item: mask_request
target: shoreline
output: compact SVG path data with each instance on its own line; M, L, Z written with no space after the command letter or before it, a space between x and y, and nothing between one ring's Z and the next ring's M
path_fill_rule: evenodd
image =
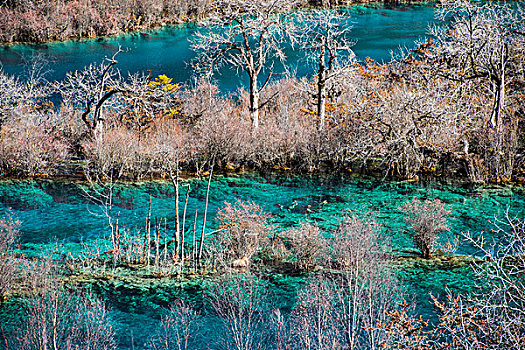
M262 171L253 169L232 171L224 168L214 169L212 179L224 178L255 177L279 179L287 179L316 180L326 179L344 182L348 180L377 182L392 185L415 184L425 185L430 183L457 188L467 188L473 190L477 188L490 189L520 188L525 190L525 181L520 179L507 182L475 182L463 177L444 177L427 174L408 179L399 177L386 177L379 174L361 173L346 171L337 171L333 172L325 171L306 172L296 171L281 171L273 169ZM83 184L89 184L90 180L86 176L50 175L41 174L33 176L0 176L0 183L32 181ZM123 177L109 181L114 184L133 185L155 183L172 183L167 173L163 176L158 175L138 178ZM180 170L179 181L206 180L209 175L209 169L199 174L193 171ZM102 183L109 183L102 178Z
M57 39L33 41L0 41L0 46L4 49L9 49L9 47L18 45L27 46L32 46L54 44L71 42L94 41L101 41L126 35L137 35L148 34L148 32L153 31L172 28L178 26L195 24L202 20L206 20L207 16L197 18L190 17L186 18L180 18L172 20L168 19L159 23L154 23L150 25L138 25L130 30L122 29L115 33L96 33L92 36L74 35L69 36L63 39ZM388 0L380 1L375 0L369 1L365 0L361 1L340 1L345 4L339 4L335 7L371 6L390 6L393 8L409 5L420 4L420 5L427 4L427 6L433 6L440 2L436 0L396 0L392 1ZM316 5L317 1L309 1L309 6L304 8L321 8L323 5Z

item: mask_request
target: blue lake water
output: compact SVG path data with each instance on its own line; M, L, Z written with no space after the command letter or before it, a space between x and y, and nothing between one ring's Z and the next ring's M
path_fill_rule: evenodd
M27 66L35 56L40 56L49 62L46 67L48 73L46 77L50 80L61 80L68 71L79 70L92 63L100 63L106 57L111 57L120 47L125 51L117 56L119 62L118 67L122 72L145 72L150 69L153 75L166 74L178 82L189 83L194 74L188 63L196 56L190 47L190 40L198 29L194 23L179 26L154 30L147 33L128 34L115 37L33 45L13 45L0 47L0 62L5 72L23 77L27 75ZM402 5L394 7L377 6L354 6L349 9L351 15L349 20L353 28L348 37L356 43L353 49L358 60L362 61L368 56L379 61L390 61L392 52L396 53L400 47L413 48L415 40L424 39L429 25L434 22L434 8L428 4ZM236 72L228 69L223 69L216 77L219 86L223 92L234 91L241 86L245 76L238 77ZM305 60L304 53L288 50L288 63L299 76L310 74L314 71Z
M211 182L210 205L207 226L210 231L216 229L215 215L225 202L234 203L238 200L253 201L270 213L277 230L283 230L305 220L320 226L327 232L336 227L340 219L345 213L358 216L368 212L374 213L392 239L395 248L406 249L411 248L411 243L403 232L405 225L398 207L415 197L423 199L436 198L444 202L453 212L452 228L454 232L471 232L476 235L491 234L495 217L502 218L508 208L512 216L525 216L525 191L519 187L475 188L460 188L433 183L424 185L397 183L334 177L324 178L245 175L232 177L218 176ZM72 244L103 237L108 233L107 220L103 214L104 207L93 202L92 192L85 183L78 183L43 180L0 181L0 214L12 209L22 222L22 242L29 245L62 242ZM169 227L174 226L174 190L170 182L155 181L147 182L115 184L113 189L114 203L113 216L118 215L121 227L138 231L143 228L151 197L152 217L165 218ZM191 187L188 213L203 212L206 187L205 181L187 180ZM459 253L476 254L472 247L465 245L460 248Z
M498 241L499 237L493 233L495 219L503 217L507 211L511 217L525 217L525 190L520 187L456 187L432 182L423 184L386 182L346 177L299 177L244 175L242 176L216 176L211 183L210 204L207 225L208 232L217 228L216 213L225 201L232 202L239 200L255 202L271 214L276 230L281 231L306 220L319 226L328 234L345 214L361 216L372 211L395 250L414 249L405 232L406 226L398 207L415 197L421 199L441 199L453 213L450 223L452 235L459 236L461 232L469 232L476 237L484 236L488 241ZM101 207L93 203L87 184L44 180L0 181L0 216L10 210L22 221L22 251L29 256L38 256L50 251L66 251L75 255L96 242L108 242L109 229ZM119 287L97 290L108 302L119 336L120 349L140 348L156 328L164 308L181 295L199 299L206 282L197 280L188 292L175 287L160 288L147 287L142 291L131 292ZM144 228L150 197L152 201L152 217L166 218L169 232L174 232L174 193L170 182L154 181L150 182L116 184L114 188L115 202L113 213L119 216L121 229L137 232ZM457 291L469 290L473 285L468 269L458 269L430 271L418 269L412 271L404 271L401 276L402 283L419 301L419 311L430 314L429 294L442 295L446 287ZM275 275L270 285L281 307L290 307L302 279ZM188 208L190 213L204 208L206 180L186 180L192 187ZM457 253L476 255L480 253L470 244L463 242ZM212 337L216 321L212 317L209 322L209 340L203 340L203 347ZM0 320L7 309L0 309Z

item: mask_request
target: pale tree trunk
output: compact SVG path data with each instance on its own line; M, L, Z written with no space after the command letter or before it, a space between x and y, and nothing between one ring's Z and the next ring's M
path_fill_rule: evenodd
M54 305L53 316L53 348L54 350L58 350L57 337L57 323L58 301L58 296L55 295Z
M188 185L185 198L185 203L183 213L182 227L181 234L181 246L180 257L183 262L185 258L185 253L184 249L185 243L185 225L187 208L189 197L190 190L190 186Z
M323 130L325 125L326 111L326 97L324 91L324 86L320 88L319 93L321 94L318 100L318 104L317 109L320 121L319 122L319 131Z
M498 92L498 96L497 111L498 115L497 126L497 132L501 132L502 125L502 121L501 121L504 113L505 101L505 65L503 56L502 54L501 61L501 72L500 83Z
M354 269L355 273L353 280L352 293L351 292L352 298L352 323L350 329L350 349L355 349L357 342L357 329L358 313L357 309L358 305L358 291L359 265L359 261L356 261L356 266L352 268Z
M104 129L104 125L102 120L98 120L100 121L94 121L94 124L93 133L95 136L95 138L100 137L103 133Z
M490 120L492 128L496 129L497 133L501 131L501 125L502 111L504 107L505 93L505 83L504 74L502 74L499 81L494 84L494 92L495 94L494 99L494 103L491 116L491 120Z
M177 158L176 165L176 172L174 177L170 163L169 175L175 190L175 238L173 254L173 261L176 262L179 256L180 232L179 204L179 162Z
M176 175L175 188L175 219L176 223L175 236L175 247L174 258L173 256L174 261L177 261L179 256L180 232L179 206L179 176L178 161L177 163Z
M505 72L505 53L506 49L504 45L500 48L500 59L499 66L500 70L499 75L499 79L495 82L494 93L495 92L493 109L491 117L491 125L495 130L495 143L494 147L495 163L494 165L498 179L501 177L507 177L512 170L512 165L507 162L504 154L509 152L510 150L504 150L505 146L505 141L511 135L507 135L503 129L504 124L503 119L505 111Z
M46 319L42 320L42 330L41 334L42 338L42 350L48 350L48 346L47 344L48 342L47 327L45 320Z
M199 265L203 257L203 250L204 242L205 230L207 215L209 199L209 195L212 176L213 175L214 161L215 161L213 158L210 171L207 188L206 195L205 205L204 216L201 234L200 240L199 251L198 255L199 263Z
M321 47L321 50L319 58L318 83L318 89L317 94L318 92L317 105L317 111L319 118L319 131L323 130L325 122L326 108L326 95L325 91L326 87L326 78L325 55L325 47L324 42Z
M500 70L499 75L499 80L496 82L494 90L495 95L494 100L494 104L492 113L491 118L491 123L492 127L496 129L497 132L501 132L501 125L502 113L504 113L505 97L505 70L506 48L503 44L500 49L500 59L499 66Z
M257 78L257 73L252 73L254 74L250 74L250 88L249 93L250 111L250 115L252 122L252 126L253 130L257 130L259 126L259 94Z

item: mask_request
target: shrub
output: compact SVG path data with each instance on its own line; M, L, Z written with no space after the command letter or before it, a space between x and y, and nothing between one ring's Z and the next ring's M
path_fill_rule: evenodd
M79 348L87 350L107 350L116 348L114 338L115 334L107 314L107 309L101 300L92 295L69 292L60 287L32 295L28 302L26 310L27 315L23 321L23 326L18 335L15 348L23 350L52 349L56 350Z
M268 237L271 232L271 228L269 224L269 215L264 213L261 207L253 202L245 202L239 201L234 205L226 202L224 207L218 212L217 219L220 223L220 231L215 234L212 238L211 246L213 258L218 260L218 262L229 265L233 260L240 259L248 260L263 247L267 245Z
M290 229L285 234L290 238L297 265L302 269L307 269L314 265L323 254L324 241L319 228L308 223L301 223L298 227Z
M28 113L22 117L13 118L7 121L2 127L0 141L0 163L3 169L12 174L33 176L44 173L48 174L54 172L57 165L69 158L69 145L61 133L57 131L52 121L46 119L42 120L43 116L36 113L25 112Z
M199 336L202 325L201 316L189 305L181 301L177 301L170 308L167 314L162 318L157 334L150 339L148 348L154 350L184 350L196 348Z
M249 118L242 116L233 101L214 95L215 91L213 86L208 86L201 84L192 91L187 104L194 102L196 105L187 109L188 117L194 121L194 125L192 131L197 143L201 148L203 153L215 158L216 161L219 166L224 165L228 162L238 162L245 161L252 147L251 126Z
M162 119L154 122L150 131L146 134L148 146L155 162L155 171L160 173L164 172L168 172L174 168L178 163L186 165L188 167L197 156L196 145L194 139L187 129L181 126L179 121L171 119Z
M419 250L422 257L426 259L430 257L437 239L437 235L442 232L448 231L450 228L448 224L449 219L452 212L444 206L442 202L437 199L421 201L415 198L410 202L405 203L399 210L403 213L405 221L409 227L408 234L411 239L416 245Z
M140 158L142 145L136 132L119 126L112 127L108 127L102 130L91 140L84 141L82 145L84 150L88 169L93 172L106 178L118 178L125 175L141 175L140 166Z
M4 299L6 294L13 285L19 265L14 253L14 249L20 233L19 230L20 222L10 214L0 220L0 302Z

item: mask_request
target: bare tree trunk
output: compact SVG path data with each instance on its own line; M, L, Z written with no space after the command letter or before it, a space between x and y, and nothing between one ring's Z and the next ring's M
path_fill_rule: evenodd
M350 335L350 349L354 349L357 344L357 333L358 311L357 309L358 305L358 289L359 261L356 261L356 266L352 268L355 273L352 279L353 285L351 286L352 310L351 322L352 322L350 329L351 334Z
M181 234L181 250L180 257L181 255L181 260L184 260L185 256L184 252L185 236L185 225L187 208L189 197L190 189L191 189L189 185L186 186L188 186L185 199L185 203L183 213L182 227Z
M146 265L149 266L150 258L150 252L151 232L151 203L152 199L150 195L148 210L148 215L146 223L145 242L144 241L145 253Z
M195 261L196 259L197 254L196 241L196 234L197 224L198 210L195 211L194 227L192 243L192 260Z
M259 99L260 97L258 88L257 75L256 73L250 73L249 101L250 103L250 115L252 122L252 126L253 130L257 130L259 126Z
M57 335L57 326L58 320L57 322L58 303L58 298L57 298L52 302L54 303L53 308L53 348L54 350L58 350Z
M505 82L505 66L504 59L502 56L501 61L501 77L500 81L501 81L499 89L498 100L498 114L499 118L498 123L498 132L501 132L501 127L502 123L501 120L505 111L504 112L505 104Z
M116 220L115 227L115 236L116 246L114 252L114 262L115 264L117 260L118 261L120 253L120 241L119 224L119 220L118 215Z
M177 176L176 188L175 195L175 202L176 200L175 207L175 217L176 221L175 240L175 244L174 261L177 261L179 256L180 233L180 229L179 208L179 187L178 174Z
M48 350L47 341L47 324L44 320L44 322L42 322L42 330L41 334L42 342L42 349L44 350Z
M503 127L503 121L505 98L505 66L504 59L502 54L500 65L501 72L498 80L494 84L494 103L490 120L492 128L495 129L493 142L492 146L494 150L492 167L495 172L497 181L507 174L507 166L504 154L510 151L504 149L506 136Z
M202 258L204 241L205 229L207 214L209 198L209 195L211 180L212 177L214 164L212 162L212 166L210 172L207 188L205 206L204 216L201 234L200 241L198 259L201 260Z
M495 96L494 105L491 117L491 121L492 127L496 129L496 132L501 132L501 128L502 110L504 109L505 99L505 53L506 49L503 44L500 50L500 60L499 64L500 72L499 80L495 83Z
M156 269L159 265L159 259L160 255L159 248L160 228L160 223L159 223L157 218L155 218L155 267Z
M177 261L179 256L180 232L179 206L179 165L177 159L176 168L177 166L175 177L174 177L171 168L170 171L170 177L173 185L175 189L175 226L176 224L175 231L175 239L173 261Z
M326 95L325 91L326 87L326 78L325 55L325 46L323 42L320 49L320 53L318 65L319 66L318 73L318 82L317 86L318 88L317 95L318 93L317 100L317 111L319 119L319 131L323 130L325 122L326 106Z
M167 221L168 220L164 219L164 243L163 258L165 262L167 259L167 225Z

